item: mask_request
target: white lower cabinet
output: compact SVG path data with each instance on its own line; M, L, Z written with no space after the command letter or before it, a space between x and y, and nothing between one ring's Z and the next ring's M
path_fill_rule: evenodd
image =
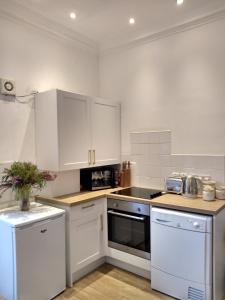
M68 210L67 227L67 240L68 244L67 263L67 285L72 286L72 283L89 272L99 264L101 264L101 259L105 258L107 224L106 205L107 205L106 198L102 198L72 207Z

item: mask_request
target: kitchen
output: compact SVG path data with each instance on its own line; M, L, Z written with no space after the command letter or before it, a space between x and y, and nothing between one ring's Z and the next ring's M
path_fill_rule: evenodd
M173 172L209 176L221 187L225 184L224 100L224 77L225 73L224 52L224 1L186 0L180 6L174 1L140 1L111 1L56 1L0 0L0 38L1 44L0 77L12 80L16 87L16 97L1 93L0 108L1 129L0 166L1 172L15 161L30 161L37 164L39 168L57 173L57 178L47 184L40 197L47 199L46 203L57 206L52 199L80 192L80 171L94 167L118 165L123 161L131 161L131 186L159 190L164 190L164 179L170 176ZM223 261L223 243L218 240L224 229L222 222L223 209L214 206L217 202L197 202L181 198L174 203L167 199L175 210L213 216L213 236L217 241L217 257ZM143 276L150 271L149 260L110 247L110 254L105 255L99 254L99 265L106 257L111 264L121 263L118 267ZM79 205L94 201L95 206L83 210L91 217L86 210L95 209L99 217L92 228L107 227L107 209L106 195L110 190L99 195L100 191L91 192L92 196L80 194L77 205L61 205L66 211L66 219L72 209L79 210ZM222 299L223 281L220 271L210 275L218 277L213 279L213 286L219 284L211 299ZM9 189L0 200L1 209L17 204ZM66 227L80 224L82 217L79 212L74 212L74 219L66 220ZM153 200L156 206L169 208L163 202L164 195ZM35 103L32 95L27 97L17 97L37 93ZM107 233L104 229L104 242L108 241ZM119 200L120 196L113 193L113 199ZM70 270L67 266L67 286L69 277ZM79 270L88 270L89 263ZM93 242L93 250L100 245ZM83 274L71 274L78 278ZM44 93L52 93L47 98ZM82 255L82 247L77 250ZM78 261L74 261L75 270ZM76 243L71 245L76 250ZM72 159L76 153L77 160ZM164 297L158 293L156 297ZM74 202L73 196L69 201Z

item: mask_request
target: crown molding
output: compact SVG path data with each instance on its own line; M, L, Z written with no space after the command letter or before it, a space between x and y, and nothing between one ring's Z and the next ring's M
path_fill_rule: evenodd
M77 47L83 50L86 50L95 54L99 54L104 55L108 53L121 51L139 46L144 44L153 42L183 32L188 31L225 18L225 9L217 11L209 15L204 16L176 26L174 26L158 32L144 35L145 36L140 36L134 39L117 39L98 45L98 43L81 34L70 29L65 26L51 20L50 20L39 13L30 9L26 6L22 5L19 0L0 0L0 16L13 22L37 29L42 32L44 32L50 36L56 38L61 41L68 42L73 46Z
M107 54L112 52L116 52L136 47L144 44L149 43L177 34L197 28L213 22L215 22L225 18L225 9L218 11L206 16L196 19L190 21L179 25L175 26L169 28L152 34L148 34L144 36L139 37L135 39L131 39L126 41L112 41L104 44L104 42L100 47L100 51L101 55Z
M32 11L26 7L20 4L13 2L10 0L0 0L0 16L13 22L19 24L26 26L32 27L46 33L51 36L57 38L57 39L65 42L69 42L70 44L83 50L87 50L96 54L100 53L99 52L99 48L97 43L86 37L70 29L47 18L36 12Z

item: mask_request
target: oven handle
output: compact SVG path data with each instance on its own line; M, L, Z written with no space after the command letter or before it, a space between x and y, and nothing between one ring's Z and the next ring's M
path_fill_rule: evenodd
M114 215L120 216L128 218L135 220L144 221L145 219L145 217L139 217L130 215L117 212L116 212L112 210L108 210L108 213Z

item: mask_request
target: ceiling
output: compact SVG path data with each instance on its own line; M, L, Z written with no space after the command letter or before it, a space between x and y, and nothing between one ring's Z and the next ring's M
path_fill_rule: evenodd
M180 25L213 13L225 9L225 0L184 0L184 4L180 6L176 6L176 0L9 0L14 3L22 5L26 9L40 15L48 20L68 29L85 37L97 44L101 48L106 48L107 46L118 45L124 42L130 41L148 35L157 33L169 28ZM71 20L69 15L73 10L77 16L76 20ZM135 18L136 24L131 26L128 21L131 16Z

